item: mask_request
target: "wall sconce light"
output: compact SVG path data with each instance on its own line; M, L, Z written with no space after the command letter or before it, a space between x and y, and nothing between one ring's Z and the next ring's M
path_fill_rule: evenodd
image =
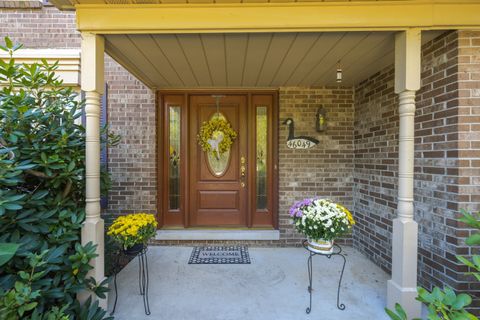
M323 132L325 131L327 127L327 123L326 112L325 108L322 106L317 109L316 118L316 131L319 132Z
M336 81L337 83L341 83L342 81L343 76L343 72L341 67L340 64L340 60L337 64L336 75Z

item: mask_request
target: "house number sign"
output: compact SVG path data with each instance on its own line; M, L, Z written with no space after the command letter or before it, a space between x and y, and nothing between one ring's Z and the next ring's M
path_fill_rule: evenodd
M292 140L287 140L287 147L291 149L308 149L316 145L316 144L308 140L298 139L294 139Z
M288 118L282 123L288 126L288 128L287 147L291 149L308 149L313 147L319 143L320 142L316 139L312 137L304 136L295 136L294 131L294 122L292 118Z

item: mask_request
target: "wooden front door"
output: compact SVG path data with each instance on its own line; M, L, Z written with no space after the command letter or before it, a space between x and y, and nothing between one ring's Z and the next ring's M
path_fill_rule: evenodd
M210 95L192 95L189 102L190 122L190 132L189 147L191 151L190 162L190 226L247 226L247 212L248 204L246 163L247 155L247 108L247 97L243 95L235 95L225 96L219 99L218 110L214 98ZM202 124L217 116L225 118L237 134L236 138L229 153L223 154L219 159L215 156L202 150L197 141L197 135Z
M277 228L277 158L276 154L277 140L277 125L276 92L184 92L174 91L172 92L160 92L158 120L160 132L158 141L159 159L159 191L158 202L161 208L160 225L165 228L194 227ZM217 116L225 118L237 134L228 154L224 152L219 160L199 146L197 136L203 123ZM215 95L222 95L217 109Z

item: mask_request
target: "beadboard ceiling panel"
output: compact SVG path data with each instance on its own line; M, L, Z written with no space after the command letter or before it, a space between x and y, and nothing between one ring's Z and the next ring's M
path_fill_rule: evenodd
M198 82L206 86L213 86L213 82L211 74L210 75L209 64L205 52L205 47L203 42L198 34L187 34L177 38L179 42L182 47L187 59L190 61L195 61L195 63L191 64L192 69Z
M244 72L245 65L245 54L248 47L248 38L247 34L233 34L229 37L225 37L226 73L227 77L226 81L228 86L236 87L240 87L242 84L242 80Z
M243 65L244 65L241 85L246 86L250 85L253 86L256 82L263 63L273 37L273 34L259 34L253 35L249 34L248 37L247 51L245 53L244 61ZM246 69L249 72L245 72Z
M214 87L229 88L272 88L284 86L315 86L336 85L336 70L338 65L343 71L342 85L351 86L355 84L394 62L394 32L330 32L328 33L265 33L213 34L141 35L106 35L106 51L141 80L151 87L162 88L209 88ZM439 32L424 32L423 40L426 41L439 34Z
M226 36L222 34L203 34L200 36L205 51L205 55L208 63L209 68L209 72L212 78L213 85L219 87L227 87L226 58L226 48L225 44L226 42L225 38ZM196 64L196 61L191 62Z

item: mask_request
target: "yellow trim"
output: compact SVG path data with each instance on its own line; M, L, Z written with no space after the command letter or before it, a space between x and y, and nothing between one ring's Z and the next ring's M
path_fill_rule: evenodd
M408 0L402 1L307 2L277 3L242 3L220 4L159 4L155 5L137 4L120 5L96 4L76 4L77 16L77 26L79 30L102 34L149 33L198 33L233 32L290 32L315 31L404 30L414 27L425 30L444 29L480 29L480 2L471 0L445 1L439 0Z

